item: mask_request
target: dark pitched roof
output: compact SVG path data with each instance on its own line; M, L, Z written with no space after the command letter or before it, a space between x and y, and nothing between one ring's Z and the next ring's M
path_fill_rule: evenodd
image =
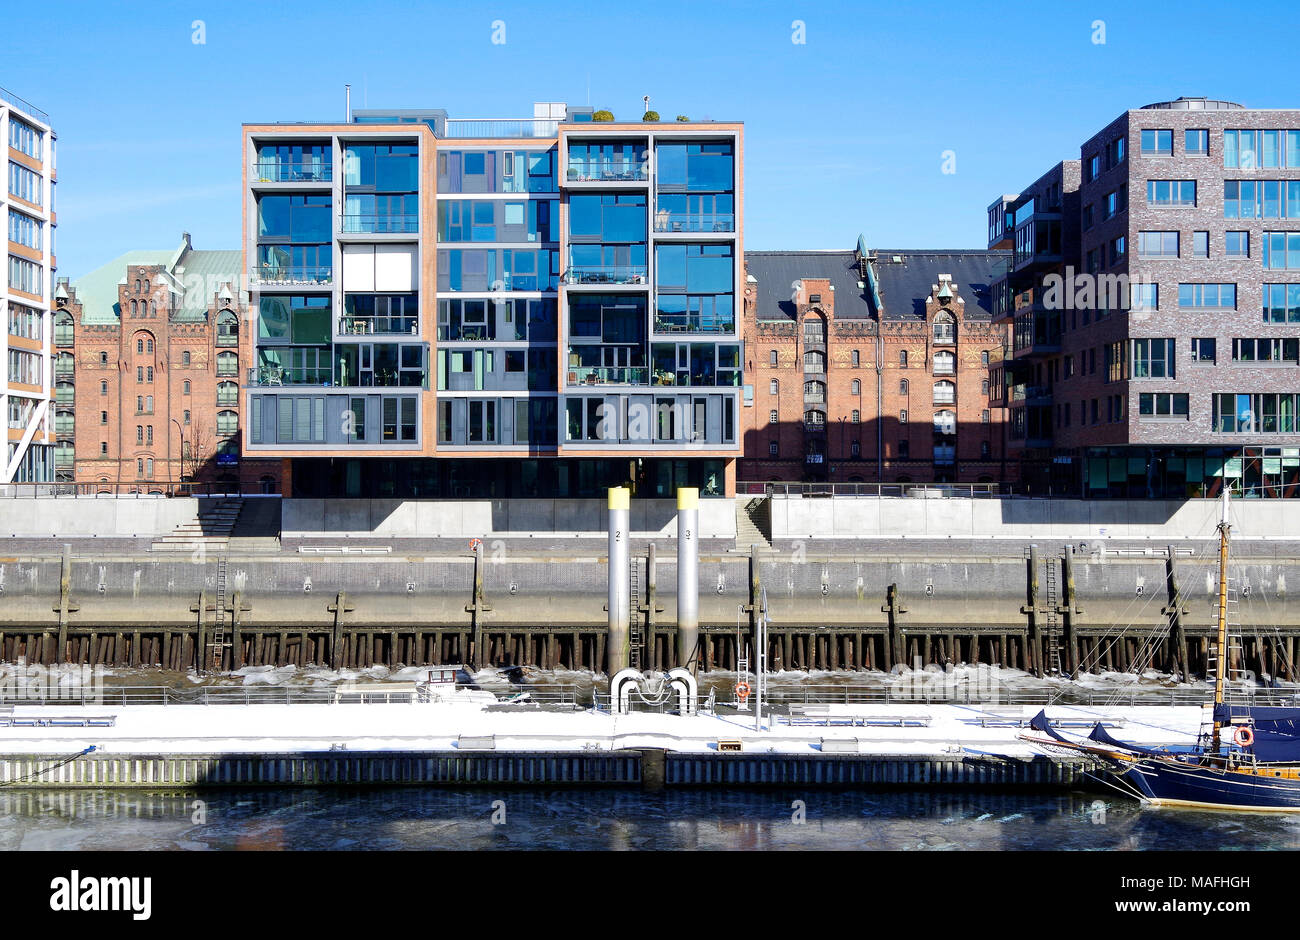
M973 249L967 250L920 250L876 249L874 269L883 309L882 318L896 320L923 318L925 314L925 303L940 274L951 275L954 290L966 301L965 316L972 319L990 319L992 311L990 288L994 281L1006 273L1011 252Z
M757 281L757 319L762 320L795 319L795 309L791 299L793 282L803 278L827 278L835 289L834 311L836 319L863 319L871 317L871 310L858 271L855 251L746 251L744 255L749 275Z

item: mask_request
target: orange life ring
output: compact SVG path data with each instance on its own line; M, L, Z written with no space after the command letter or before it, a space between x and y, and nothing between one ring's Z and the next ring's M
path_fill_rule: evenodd
M1243 725L1239 725L1236 729L1233 736L1234 742L1241 747L1248 747L1252 745L1254 741L1254 735L1253 731L1249 726Z
M477 551L477 550L481 544L481 540L477 538L472 538L469 542L469 547L470 551Z
M750 693L750 687L746 682L742 681L735 686L735 691L739 699L743 701L747 699Z

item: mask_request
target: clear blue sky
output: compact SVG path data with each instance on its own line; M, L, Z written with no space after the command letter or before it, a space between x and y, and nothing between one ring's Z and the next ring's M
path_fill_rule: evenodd
M660 0L636 4L476 2L186 2L76 3L48 0L39 5L40 34L53 42L34 51L28 30L0 32L0 84L49 112L59 137L58 273L75 278L129 249L172 247L185 229L199 248L238 248L240 213L239 125L244 121L340 119L345 81L354 84L354 107L444 107L452 117L525 117L542 100L609 107L620 118L640 118L643 94L660 113L746 122L746 248L850 249L861 232L873 247L979 247L985 242L985 207L998 195L1026 185L1125 109L1186 94L1225 98L1256 107L1300 107L1300 90L1286 77L1284 40L1300 23L1293 0L1262 0L1240 9L1207 2L883 2ZM942 174L943 151L955 151L956 174ZM204 20L206 44L191 42L194 19ZM492 44L493 20L505 21L505 44ZM805 44L791 42L794 20L805 23ZM1106 44L1093 43L1095 20L1104 20Z

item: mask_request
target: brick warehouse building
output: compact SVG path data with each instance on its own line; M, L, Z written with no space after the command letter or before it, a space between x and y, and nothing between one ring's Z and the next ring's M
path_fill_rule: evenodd
M861 238L856 251L748 252L745 306L746 374L753 388L745 409L745 454L739 474L743 481L900 482L1003 482L1009 479L1004 457L1003 409L990 382L991 369L1001 361L1006 340L1005 326L991 322L989 285L1005 271L1007 251L869 251Z
M70 285L63 278L55 292L56 468L59 480L90 484L125 484L152 492L176 481L239 484L243 491L279 492L280 461L243 459L239 447L240 414L238 340L247 309L239 300L240 251L195 251L186 233L179 248L169 251L131 251Z
M1040 467L1034 481L1078 495L1181 498L1216 494L1227 478L1251 495L1300 496L1300 383L1295 379L1300 361L1300 110L1257 109L1205 98L1182 98L1126 111L1084 142L1055 194L1036 184L1031 191L996 201L990 209L990 245L1014 242L1014 259L1007 286L995 285L995 305L1015 319L1014 368L1008 368L1009 395L1025 416L1010 423L1014 454L1017 439L1053 460L1050 475ZM1041 276L1058 271L1071 276L1070 303L1053 302ZM1114 297L1105 298L1103 286L1117 286Z

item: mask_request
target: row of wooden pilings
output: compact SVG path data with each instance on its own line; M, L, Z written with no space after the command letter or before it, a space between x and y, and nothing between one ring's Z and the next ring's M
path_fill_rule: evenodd
M0 609L0 660L213 671L265 665L325 666L337 669L430 664L517 665L612 672L630 662L655 670L690 664L701 670L734 670L746 653L753 662L753 639L762 609L763 552L750 552L748 603L740 605L741 623L694 623L685 637L677 624L663 622L657 597L654 545L642 556L625 555L626 564L610 567L628 579L614 600L623 617L617 633L599 625L498 626L490 622L491 606L484 591L482 550L475 551L473 587L462 622L388 626L366 617L360 600L341 591L320 601L321 619L313 625L279 626L248 622L256 600L243 592L199 592L174 625L126 627L72 621L70 614L87 617L69 591L71 558L65 554L56 619L47 625L6 624ZM957 628L908 623L906 600L896 583L885 584L875 621L817 626L769 624L768 662L771 669L889 670L897 666L979 664L1012 667L1040 675L1148 666L1190 677L1204 672L1211 638L1208 626L1188 627L1171 546L1165 563L1167 635L1152 646L1146 630L1121 630L1088 622L1075 593L1072 551L1042 560L1035 548L1026 553L1025 601L1018 609L1024 625ZM1294 680L1296 628L1284 627L1265 635L1246 636L1231 651L1232 667Z

